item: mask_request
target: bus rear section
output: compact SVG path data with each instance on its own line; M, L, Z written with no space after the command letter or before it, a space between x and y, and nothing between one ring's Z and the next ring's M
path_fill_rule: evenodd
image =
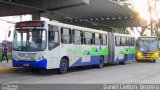
M137 61L143 60L147 60L155 62L157 59L158 61L159 56L159 52L158 45L159 47L158 38L156 37L139 37L136 44L136 57Z
M115 53L114 51L114 62L116 63L120 63L118 64L124 65L129 61L133 61L135 58L135 38L136 37L122 34L114 34L114 38L115 42L114 47L115 51L114 49Z

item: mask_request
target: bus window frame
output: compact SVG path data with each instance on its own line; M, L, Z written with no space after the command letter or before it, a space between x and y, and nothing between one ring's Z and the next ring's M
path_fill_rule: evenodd
M93 44L98 45L102 45L102 35L99 33L95 33L95 39L94 37L95 43ZM99 40L99 44L95 41ZM99 35L96 39L96 34Z
M115 45L117 46L121 46L121 37L119 36L115 36ZM119 45L117 42L117 38L119 38Z
M84 37L84 45L94 45L94 40L95 42L94 38L95 40L94 35L95 37L94 32L84 31L84 35L83 33ZM85 33L86 34L87 33L91 33L92 37L90 38L86 37ZM90 44L86 44L86 39L90 39Z
M102 34L102 46L108 46L108 37L107 36L109 35L105 34ZM104 37L105 35L105 39L106 43L104 45Z
M63 44L70 44L73 42L72 38L71 34L72 36L72 30L70 28L62 27L61 26L60 31L61 41L59 41ZM67 42L64 43L64 39L63 41L62 38L64 36L68 36L69 38L69 43L65 43ZM64 29L68 29L69 31L69 35L63 35L62 31Z
M72 29L72 36L71 34L73 41L72 39L73 44L78 45L83 45L84 43L84 32L81 30L76 29ZM75 41L75 36L76 38L80 38L81 41L81 44L73 42ZM78 37L75 35L75 31L79 31L80 33L80 37L78 35Z

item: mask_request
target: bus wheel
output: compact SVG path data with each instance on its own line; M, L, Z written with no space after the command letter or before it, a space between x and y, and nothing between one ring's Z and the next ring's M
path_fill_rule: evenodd
M104 64L104 59L101 55L100 57L98 67L99 68L103 68Z
M153 60L153 62L156 62L156 60Z
M119 62L120 65L125 65L127 60L127 55L124 55L124 58L122 62Z
M60 61L59 73L62 74L66 73L68 71L69 65L68 60L66 58L62 58L61 63Z

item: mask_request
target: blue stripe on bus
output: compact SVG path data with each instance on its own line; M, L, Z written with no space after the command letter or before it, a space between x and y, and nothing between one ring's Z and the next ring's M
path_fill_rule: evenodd
M135 56L135 54L129 54L127 57L127 61L132 60L134 60ZM118 63L123 61L123 59L118 59L118 56L115 62Z
M45 68L46 70L47 66L47 61L48 60L44 59L43 60L36 62L22 61L18 60L20 61L18 61L14 59L12 59L13 68L14 67L23 67L25 65L23 64L28 64L29 65L28 68Z
M128 57L127 61L128 60L134 60L135 56L135 54L129 54Z
M98 56L91 56L90 62L84 62L82 61L82 57L78 59L75 63L71 65L71 67L82 66L91 65L95 65L99 63L99 61L100 57ZM105 60L104 63L108 63L108 56L104 56Z
M116 59L115 63L118 63L123 61L123 59Z

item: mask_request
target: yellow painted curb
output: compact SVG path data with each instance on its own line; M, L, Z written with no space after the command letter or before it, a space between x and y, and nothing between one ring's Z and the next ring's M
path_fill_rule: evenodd
M10 67L12 68L0 68L0 74L5 74L10 73L19 72L26 71L28 69L20 68L14 68Z

